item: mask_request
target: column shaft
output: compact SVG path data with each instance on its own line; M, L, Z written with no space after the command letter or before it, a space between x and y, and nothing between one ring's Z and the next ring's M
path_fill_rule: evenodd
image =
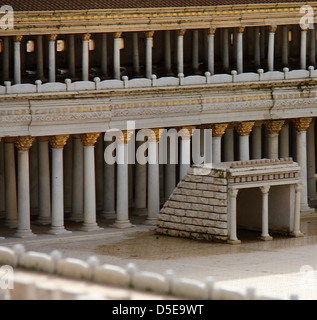
M272 27L271 26L269 33L268 51L268 71L273 71L274 69L274 50L275 34L276 28Z
M49 73L49 82L55 82L56 80L56 35L51 35L49 38L49 67L48 65Z
M165 31L164 33L165 39L164 37L165 43L164 50L165 56L164 54L165 60L165 66L166 74L169 75L172 73L172 69L171 54L171 32L169 31Z
M152 75L152 55L153 37L153 32L146 32L146 78L150 79Z
M101 53L101 69L103 77L107 77L108 75L108 47L107 40L108 38L106 33L104 33L102 34Z
M91 35L87 34L83 36L82 41L82 80L84 81L88 81L89 79L89 42L90 36Z
M269 230L268 203L268 199L270 186L263 186L265 187L260 187L262 194L262 227L261 240L266 240L264 241L271 240L272 240L272 236L271 238L269 234Z
M306 63L307 45L307 29L302 29L301 32L301 36L300 53L300 69L306 69Z
M114 79L120 80L121 79L120 64L120 51L121 37L121 33L117 33L114 35L113 52L113 65L114 71L113 69L114 75Z
M21 43L22 37L16 37L14 40L14 80L15 84L20 84L21 82Z
M236 207L238 191L237 189L229 189L228 192L228 211L229 215L228 220L229 218L229 226L228 243L233 244L240 244L241 242L237 237L237 222Z
M215 29L209 29L208 36L208 70L212 76L215 72L215 62L214 64L215 50Z

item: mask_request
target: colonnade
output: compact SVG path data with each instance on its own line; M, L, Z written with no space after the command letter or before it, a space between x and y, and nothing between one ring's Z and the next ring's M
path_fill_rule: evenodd
M32 208L30 199L34 197L32 184L38 184L36 219L32 219L32 223L48 225L48 234L62 234L71 232L65 228L65 219L82 222L81 230L89 232L99 230L98 219L114 220L112 226L118 228L128 228L133 226L130 220L132 214L147 214L145 224L155 224L162 204L166 201L179 181L183 178L193 161L193 153L201 150L194 147L194 135L196 129L210 129L199 135L199 144L204 145L203 156L204 162L216 162L265 158L294 157L301 167L302 188L300 202L301 212L305 213L314 211L309 206L309 199L316 195L315 170L315 139L314 118L299 118L286 120L248 121L244 122L178 127L167 132L170 137L174 135L176 139L161 140L166 131L158 128L152 129L146 135L147 139L137 142L133 158L146 154L146 162L129 164L127 150L134 131L123 131L114 138L104 139L107 134L95 133L88 133L76 135L59 135L43 137L4 137L0 144L0 192L3 223L9 228L16 228L16 237L34 237L31 225ZM104 160L104 152L108 147L116 150L116 164ZM30 164L30 149L36 145L37 166ZM167 160L164 164L159 164L159 153L166 150ZM65 218L66 202L71 204ZM266 237L267 233L264 227L262 236ZM71 188L65 185L71 181ZM67 149L67 144L73 147ZM66 175L71 177L66 181ZM174 158L169 158L172 153Z
M129 59L125 59L124 64L132 64L133 76L142 76L149 78L153 75L154 54L152 49L158 46L155 34L159 34L159 45L164 47L154 51L162 51L158 62L159 66L164 66L164 76L188 72L195 74L208 71L212 74L218 72L229 72L235 69L239 74L250 70L245 69L246 62L253 62L253 71L260 67L268 71L275 71L278 55L279 67L289 67L290 57L297 58L296 69L307 69L307 64L315 66L316 62L316 31L304 28L300 29L298 39L290 30L298 30L299 26L279 26L273 25L268 27L261 26L228 28L188 29L123 33L119 32L99 34L100 40L96 45L100 54L99 63L92 65L99 68L101 76L116 79L121 79L122 73L122 50L129 50ZM80 35L71 34L67 35L49 34L45 43L43 35L32 36L35 42L36 60L36 76L38 80L53 82L57 81L56 70L62 67L58 64L56 44L59 39L65 39L66 43L68 73L65 77L86 81L91 79L90 73L91 65L89 41L97 35L88 33ZM23 83L23 69L21 63L29 61L27 54L21 46L23 39L28 40L29 36L20 36L14 36L12 44L13 61L10 61L10 52L11 41L9 37L2 37L2 50L0 54L2 62L2 72L4 81L10 80L17 84ZM289 48L293 41L297 41L298 54ZM143 34L144 42L144 53L140 53L141 34ZM124 43L127 34L132 34L129 45ZM190 71L185 70L186 64L190 64ZM81 74L76 76L76 71L79 66ZM185 34L190 34L190 40L186 40ZM76 60L79 51L81 62ZM79 48L78 42L79 35L81 43ZM144 65L144 71L141 71L141 65ZM10 66L12 66L12 76L10 72ZM190 58L186 52L190 51ZM47 42L48 48L44 48ZM122 49L127 46L130 49ZM204 65L200 69L200 64Z

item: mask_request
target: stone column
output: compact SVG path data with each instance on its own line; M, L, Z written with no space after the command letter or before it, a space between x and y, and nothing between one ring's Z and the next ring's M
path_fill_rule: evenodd
M224 155L224 160L225 162L234 161L234 127L230 124L229 124L225 132L224 137L224 146L225 150Z
M114 39L113 48L113 67L114 79L120 80L121 79L120 64L120 53L121 37L122 33L120 32L118 32L113 34L113 41Z
M193 30L192 35L193 39L191 40L193 41L192 46L192 66L194 74L197 74L199 70L199 34L198 29L194 29L196 30Z
M250 160L249 141L249 136L252 131L255 122L241 122L236 125L236 129L239 135L239 160L241 161L245 161Z
M309 208L308 202L307 173L307 130L311 122L312 118L298 118L293 120L295 128L297 132L297 148L296 153L297 157L297 161L301 168L300 174L302 182L302 187L303 185L301 196L301 213L310 213L314 211L313 209Z
M180 168L179 176L179 180L183 180L182 179L190 168L191 162L191 156L190 158L191 152L190 154L191 149L191 145L190 140L192 136L195 129L195 127L191 126L190 127L186 127L178 128L179 134L181 138L180 147L180 155L181 153L180 160L180 164L179 168Z
M252 131L252 139L251 154L251 158L254 159L261 159L262 157L262 121L256 121Z
M148 138L148 215L145 223L151 225L155 225L158 218L160 207L160 195L159 172L159 161L158 144L161 134L160 129L151 129L151 133Z
M255 27L254 30L254 62L256 67L260 67L261 63L260 50L260 27Z
M221 141L222 137L225 133L226 130L228 126L228 124L213 124L211 128L212 128L212 162L215 163L220 163L221 161Z
M5 198L6 220L5 225L11 228L15 228L17 225L17 195L16 176L15 155L14 148L14 144L15 138L11 137L6 137L8 138L4 138L4 156L5 178Z
M17 84L21 84L21 42L23 38L23 36L15 36L14 39L14 83Z
M131 137L133 133L132 131L123 131L121 135L117 139L117 173L116 196L116 210L117 214L115 224L114 222L114 227L121 228L128 228L133 227L129 220L129 206L128 183L128 157L127 153L128 151L127 146L128 142Z
M29 149L31 148L34 138L26 136L27 137L18 137L15 141L15 145L18 150L18 222L16 231L15 236L23 238L36 236L31 232L30 203L30 194L29 159Z
M239 27L237 31L238 32L237 35L237 70L238 74L243 73L243 35L245 28L243 27Z
M277 27L275 26L270 26L269 31L268 49L268 71L273 71L274 69L274 50L275 34Z
M132 33L133 51L133 68L135 76L139 76L140 72L139 54L139 45L138 36L138 32L134 32Z
M152 52L153 40L154 32L150 31L152 32L145 32L146 42L146 78L150 79L152 75Z
M50 184L51 186L50 177L50 170L49 147L49 138L44 136L37 138L38 144L38 162L39 192L38 196L39 202L39 214L38 218L36 222L37 224L46 225L51 223L51 191Z
M167 76L171 75L172 74L172 70L171 53L171 31L168 30L164 32L165 39L164 37L165 44L164 48L165 56L164 54L165 60L165 69Z
M266 51L265 52L266 38L266 28L267 27L264 26L260 27L260 54L261 60L264 60L265 59L265 55Z
M86 231L94 231L102 229L97 225L96 220L96 189L95 166L95 145L100 134L101 133L87 133L80 135L84 150L84 218L83 225L81 230Z
M70 135L56 135L49 137L49 141L52 148L52 193L51 197L52 207L51 205L52 218L51 227L48 233L57 235L66 233L71 232L64 229L64 194L63 171L63 149Z
M212 76L215 72L215 62L214 64L215 56L215 38L216 28L212 28L208 29L208 70Z
M6 218L5 217L5 176L4 157L4 143L2 142L2 138L0 138L0 219Z
M300 222L301 204L301 194L302 186L299 182L298 184L295 184L295 195L294 222L294 228L290 235L294 237L303 237L304 235L300 230Z
M229 32L228 28L224 28L223 31L223 40L222 38L223 44L223 67L225 71L229 71L230 67L229 62Z
M312 29L310 29L310 59L309 61L310 65L315 66L316 64L316 31L315 26L314 24Z
M88 81L89 79L89 42L91 35L89 34L84 34L82 37L82 81Z
M37 65L37 79L43 81L44 79L44 70L43 51L43 37L42 35L38 35L36 41L36 47Z
M182 73L183 75L184 71L184 47L183 43L184 41L184 37L186 30L182 29L184 30L178 30L177 33L177 68L178 74Z
M301 29L301 33L300 50L300 69L306 69L306 63L307 45L307 28L305 27Z
M101 36L101 69L102 75L105 79L108 75L108 46L107 41L108 37L106 33L103 33Z
M74 34L70 34L69 36L68 34L68 62L70 77L72 80L76 79L76 72L75 53L75 36Z
M278 159L279 157L279 133L281 130L283 126L285 121L283 120L269 120L264 122L265 125L268 132L268 158L271 159Z
M3 77L3 81L7 81L11 78L9 77L10 63L10 54L9 41L9 37L4 37L3 40L3 57L2 61Z
M284 158L289 157L290 152L289 151L289 123L285 121L280 133L279 136L280 141L279 142L279 153L281 158Z
M178 162L178 136L176 130L172 129L170 129L168 133L169 139L168 138L166 142L167 148L167 163L165 167L165 200L169 200L168 199L172 193L176 186L176 165Z
M55 34L53 35L49 35L49 64L48 68L49 74L49 82L55 82L56 80L56 43L57 35Z
M262 193L262 232L260 238L261 240L268 241L274 239L269 235L269 231L268 206L268 198L269 194L270 186L261 186L260 189Z
M228 240L227 242L231 244L240 244L241 242L237 237L237 222L236 207L237 201L238 189L230 188L228 190Z
M283 26L282 29L282 62L284 66L288 66L288 54L289 48L288 31L288 26Z
M307 163L308 185L308 193L309 199L314 200L316 199L316 180L315 178L316 170L315 143L315 119L312 119L312 121L307 131Z

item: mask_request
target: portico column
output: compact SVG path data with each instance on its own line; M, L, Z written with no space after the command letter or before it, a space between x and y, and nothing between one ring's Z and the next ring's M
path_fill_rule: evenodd
M64 194L63 171L63 149L70 135L56 135L49 137L49 141L52 148L52 193L51 198L52 204L51 208L52 216L51 227L48 233L57 235L62 234L69 232L64 227Z
M230 69L229 62L229 32L228 28L224 28L226 29L223 29L223 66L224 70L228 71Z
M193 41L192 46L192 66L194 74L198 72L199 70L199 36L198 29L194 29L192 33L193 38L192 41Z
M269 120L264 122L265 125L268 132L268 158L271 159L278 159L279 157L279 133L281 130L283 126L285 121L283 120Z
M134 32L132 33L133 51L133 65L134 73L137 77L140 73L140 69L139 56L139 47L138 32Z
M103 33L101 36L101 69L103 77L107 77L108 75L108 46L107 41L108 37L106 33Z
M168 137L169 137L166 142L167 148L167 163L165 167L165 200L169 200L168 199L172 193L176 186L176 165L178 162L178 138L177 131L174 129L169 129L168 132Z
M228 124L213 124L212 127L212 162L215 163L220 163L221 161L221 140L228 126Z
M75 79L76 77L76 72L75 53L75 36L74 34L70 34L69 36L68 34L68 62L70 77L71 79Z
M186 30L182 29L177 31L177 66L178 74L183 74L184 72L184 46L183 48L184 37Z
M120 32L118 32L113 34L113 41L114 39L113 48L113 65L114 79L120 80L121 79L120 66L120 51L121 37L122 33Z
M152 31L148 32L145 32L146 42L146 78L150 79L152 75L152 52L153 40L154 32Z
M38 218L36 222L38 224L45 225L51 223L51 193L50 184L51 186L50 177L50 170L49 147L49 138L44 136L37 138L38 144L38 161L39 169L38 167L39 175L38 173L39 181L39 192L38 196L39 202L39 214Z
M31 226L30 217L30 190L29 167L29 149L30 149L35 138L29 137L18 137L15 141L15 145L18 150L18 223L16 232L15 236L23 238L28 237L32 237L36 236L32 233L30 226Z
M236 125L236 129L239 135L239 160L242 161L250 160L249 141L249 136L255 123L256 122L241 122L243 123L239 123Z
M229 124L225 132L224 137L224 146L225 150L224 155L224 160L225 162L234 161L234 126L233 128L232 124Z
M298 183L296 184L295 185L295 195L294 222L294 228L290 235L294 237L301 237L305 235L300 231L300 222L301 204L301 196L302 184Z
M53 35L49 35L49 67L48 65L49 73L49 82L55 82L56 80L56 43L57 35L55 34Z
M95 145L100 134L101 133L88 133L82 134L80 136L83 146L84 152L84 221L81 230L86 231L94 231L102 229L96 224L96 189L95 166Z
M305 27L301 28L301 32L300 49L300 69L306 69L306 63L307 45L307 29L308 28Z
M16 174L15 155L14 148L14 144L15 138L11 137L5 137L4 140L4 156L5 178L5 200L6 220L5 225L11 228L15 228L17 225L17 197Z
M270 187L271 186L261 186L260 189L262 193L262 233L260 239L266 241L272 240L273 239L269 234L269 230L268 211L268 198Z
M192 126L190 127L186 127L178 128L179 132L179 136L181 137L180 148L180 155L181 153L180 161L180 165L179 180L183 180L181 179L186 175L188 170L190 169L191 161L190 153L191 149L191 142L190 140L192 136L195 129L196 128Z
M171 53L171 31L168 30L164 32L165 39L164 37L164 43L165 61L165 70L167 75L171 75L172 73Z
M88 81L89 79L89 42L91 35L89 34L84 34L82 37L82 80L84 81Z
M151 225L155 225L158 218L160 207L160 194L159 171L159 162L158 143L162 133L160 129L151 129L151 133L148 138L148 215L145 223Z
M237 31L238 31L237 34L237 70L238 74L243 73L243 33L245 29L244 27L239 27Z
M212 76L215 72L214 60L215 52L215 46L214 41L215 43L215 38L216 28L210 28L208 31L208 70Z
M275 34L277 27L275 26L270 26L269 31L268 49L268 71L273 71L274 69L274 50Z
M259 67L261 65L260 48L260 27L255 27L254 30L254 62L256 67Z
M228 222L228 240L227 242L231 244L240 244L241 242L237 237L237 222L236 207L237 201L238 189L230 188L228 190L228 215L229 213Z
M279 143L279 153L281 158L284 158L289 157L290 152L289 151L289 123L285 121L283 126L279 135L280 142Z
M15 84L21 84L21 42L23 38L23 36L15 36L14 39L14 80Z
M315 159L316 161L315 152L315 119L312 119L312 121L307 131L307 163L308 185L308 193L309 199L314 200L316 199L316 181L315 176L316 172L316 168Z
M297 144L296 142L297 149L296 151L297 161L301 168L300 174L302 183L301 204L301 213L309 213L314 211L310 208L308 204L308 198L307 175L307 130L311 122L312 118L298 118L293 120L295 128L297 132Z
M37 79L40 80L44 80L44 74L43 49L43 37L42 35L38 35L37 38L36 43L36 47L37 65Z
M128 228L133 227L129 220L129 206L128 183L128 150L127 145L133 133L132 131L123 131L122 134L117 137L117 173L116 196L116 210L117 214L115 224L114 222L114 227L121 228Z
M2 80L4 81L8 81L9 79L10 62L10 58L9 41L9 37L7 36L3 38L3 58L2 62L3 76Z
M256 121L252 131L252 139L251 154L251 158L254 159L261 159L262 157L262 121Z
M310 65L315 66L316 64L316 31L315 26L313 23L312 27L314 28L310 29Z
M288 26L283 26L282 29L282 62L284 66L288 66L288 55L289 47L288 30Z

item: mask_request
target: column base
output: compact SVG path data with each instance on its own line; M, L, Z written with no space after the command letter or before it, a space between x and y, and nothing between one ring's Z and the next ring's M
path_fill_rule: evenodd
M9 228L17 228L17 220L6 220L4 225Z
M125 220L127 221L115 221L115 223L111 226L113 227L121 229L126 228L136 227L134 226L136 225L131 224L129 220Z
M100 215L98 216L102 219L111 220L111 219L115 219L116 217L116 212L114 211L102 211Z
M304 234L299 231L297 232L291 232L290 235L292 237L299 238L300 237L304 237Z
M51 217L40 217L35 221L31 223L33 223L37 225L47 225L51 224Z
M144 223L144 224L149 225L156 225L157 223L158 218L147 218L145 222Z
M266 236L262 236L262 234L259 238L260 240L265 241L272 241L273 239L274 238L268 235Z
M73 232L66 230L63 226L61 227L50 227L52 228L48 231L46 232L49 234L54 235L69 234Z
M82 222L84 220L83 213L72 213L68 218L67 216L67 220L77 222Z
M29 230L17 230L15 234L14 235L15 237L22 238L33 238L37 236L37 235L32 232L31 229L27 229Z
M307 205L303 206L301 206L300 213L303 214L308 214L315 213L315 208L311 208Z
M86 223L84 223L82 227L79 229L82 231L91 232L96 231L100 231L105 229L101 227L100 227L95 223L90 223L92 224Z
M241 240L236 239L238 240L231 240L229 239L228 238L227 243L233 245L241 244Z

